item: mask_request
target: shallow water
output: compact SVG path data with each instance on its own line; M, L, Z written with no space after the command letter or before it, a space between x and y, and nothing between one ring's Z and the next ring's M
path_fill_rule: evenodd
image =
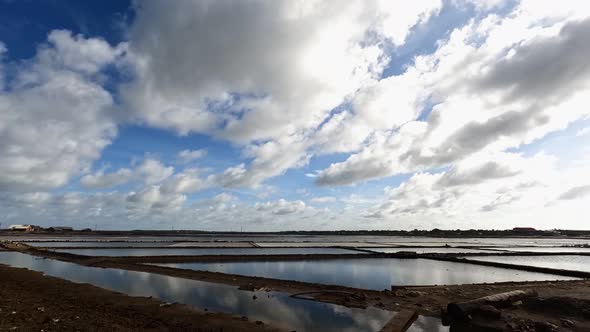
M391 246L388 244L364 242L255 242L258 246L267 248L284 247L339 247L354 247L375 246L384 247Z
M54 240L61 241L65 240L76 241L111 241L115 240L124 241L217 241L240 242L273 243L285 242L298 243L307 242L316 245L322 245L322 243L348 243L352 245L358 243L416 245L442 245L447 244L455 246L460 245L469 245L520 246L524 245L535 246L555 246L581 244L590 244L590 239L552 238L535 238L531 237L515 238L446 238L397 236L359 235L288 235L266 234L208 234L184 236L108 236L91 235L87 236L38 235L0 236L0 240L18 240L22 241L31 240Z
M417 247L406 247L402 248L361 248L368 250L381 253L395 253L404 251L408 251L415 252L420 254L425 253L490 253L494 252L493 250L477 249L452 248L443 247L439 248Z
M590 248L582 247L494 247L493 249L508 251L521 252L572 252L576 253L581 252L590 252Z
M128 247L132 248L141 247L176 247L180 246L185 247L242 247L248 248L254 246L250 243L246 242L172 242L168 241L146 242L139 242L135 241L125 242L84 241L84 242L67 241L63 242L49 241L34 241L32 242L26 242L28 245L36 247L103 247L107 248L110 247Z
M308 254L368 254L365 252L336 248L201 248L169 248L143 248L101 249L56 249L53 251L91 256L162 256L185 255L285 255Z
M502 263L523 265L559 269L569 270L590 272L590 256L563 255L553 255L549 256L471 256L465 258L472 260L486 261Z
M371 307L365 310L293 298L284 293L276 292L251 292L239 290L232 286L146 273L114 269L105 269L88 267L47 259L41 259L15 252L0 252L0 263L29 269L76 282L87 283L134 296L152 296L168 302L177 302L191 305L214 312L225 312L240 316L247 316L251 320L259 320L288 330L307 331L378 331L395 313ZM447 331L437 319L421 317L409 331ZM252 299L254 295L258 296L256 300Z
M189 263L155 264L161 266L168 266L186 269L220 272L224 273L317 283L379 290L388 289L393 285L428 285L484 283L512 281L555 280L565 280L574 278L516 270L499 268L462 263L447 262L424 259L368 258L356 258L352 259L336 259L316 261L227 262L221 263Z

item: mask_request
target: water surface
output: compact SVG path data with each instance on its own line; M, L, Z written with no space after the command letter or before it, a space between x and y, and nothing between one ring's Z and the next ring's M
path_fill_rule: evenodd
M533 237L509 238L471 238L457 237L449 238L427 237L397 236L365 235L308 235L264 234L241 234L237 233L229 234L214 233L213 234L165 236L95 235L75 235L71 236L65 235L51 235L47 234L33 235L22 234L18 235L0 235L0 240L9 240L26 241L45 240L49 241L54 240L61 241L65 240L88 241L111 241L115 240L124 241L176 241L180 242L187 241L196 241L211 242L216 241L239 242L255 242L260 245L266 243L289 243L309 243L306 245L321 245L325 243L348 243L355 246L358 244L366 246L366 243L375 244L397 244L413 246L426 245L442 245L447 244L457 246L467 245L502 246L552 246L590 244L590 239L558 238L537 238Z
M426 259L368 258L356 258L352 259L336 259L317 261L281 261L257 262L192 263L154 264L180 268L252 276L326 284L378 290L388 289L393 285L428 285L484 283L512 281L565 280L574 278L524 271L491 267L464 263L446 262Z
M254 292L242 291L232 286L146 273L114 269L105 269L88 267L47 259L41 259L15 252L0 252L0 263L29 269L76 282L87 283L134 296L152 296L168 302L178 302L217 312L225 312L240 316L247 316L251 320L260 320L266 323L289 330L306 331L378 331L395 313L371 307L365 310L293 298L284 293L276 292ZM410 331L446 331L437 319L421 317ZM257 295L257 299L253 299L253 295Z
M471 260L485 261L502 263L523 265L539 267L559 269L579 271L590 272L590 256L562 255L551 255L549 256L475 256L465 257Z
M30 246L39 247L119 247L128 247L132 248L139 247L205 247L253 247L252 243L244 242L182 242L160 241L149 242L129 241L124 242L120 241L42 241L34 241L28 242L22 241Z
M387 253L396 253L400 252L405 251L415 252L419 254L428 253L480 253L484 252L489 253L495 252L493 250L479 249L450 248L446 247L435 248L425 247L405 247L403 248L363 248L374 252Z
M308 254L368 254L365 252L336 248L159 248L135 248L105 249L102 248L98 249L56 249L53 251L91 256L165 256L188 255L285 255Z
M590 254L590 248L584 247L548 247L542 246L544 247L494 247L494 249L506 251L523 252L562 252L572 252L576 253L589 252Z

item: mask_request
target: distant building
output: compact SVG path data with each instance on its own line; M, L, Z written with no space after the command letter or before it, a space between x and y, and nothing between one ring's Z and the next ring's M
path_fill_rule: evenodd
M530 227L516 227L512 229L514 230L512 231L517 232L535 232L538 231L534 228Z
M32 232L40 229L40 227L39 226L31 225L22 225L16 224L18 225L11 225L8 229L13 231L17 231Z

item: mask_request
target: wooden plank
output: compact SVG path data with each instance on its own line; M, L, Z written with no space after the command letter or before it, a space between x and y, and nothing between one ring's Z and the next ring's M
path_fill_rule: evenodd
M413 310L403 310L397 313L396 313L394 317L379 331L382 332L403 332L407 330L414 322L418 318L418 314Z

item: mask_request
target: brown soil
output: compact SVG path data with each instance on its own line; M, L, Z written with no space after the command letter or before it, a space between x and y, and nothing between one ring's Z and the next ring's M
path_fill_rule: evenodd
M0 265L0 331L204 331L279 331L266 325L262 325L225 314L203 312L183 305L165 305L156 300L142 297L133 297L99 288L88 284L78 284L24 269L13 268Z

